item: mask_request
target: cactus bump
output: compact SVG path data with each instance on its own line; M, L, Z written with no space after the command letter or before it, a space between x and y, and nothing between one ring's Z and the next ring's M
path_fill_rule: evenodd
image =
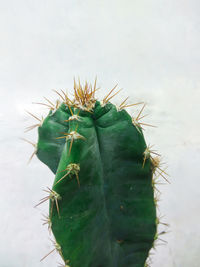
M82 85L74 80L74 96L72 100L62 89L61 92L55 91L59 98L55 105L45 97L46 103L37 103L47 106L50 110L47 116L41 119L29 112L39 122L27 128L27 131L37 127L38 131L38 139L37 144L33 144L35 149L31 157L36 154L39 159L50 168L55 175L52 187L48 187L44 190L47 195L35 206L39 206L42 202L49 201L49 214L44 219L44 223L53 234L55 238L53 250L42 258L41 261L52 252L57 251L64 262L59 266L78 267L138 267L149 266L148 260L149 252L158 238L158 227L159 221L156 210L157 204L156 189L155 185L159 176L166 180L167 173L160 166L160 156L151 146L146 144L143 133L143 128L149 124L141 122L145 105L143 102L132 104L127 104L127 98L118 106L111 103L111 99L118 93L116 86L106 94L104 98L99 101L96 97L96 79L93 85L86 83ZM141 107L137 116L133 117L125 110L131 106Z

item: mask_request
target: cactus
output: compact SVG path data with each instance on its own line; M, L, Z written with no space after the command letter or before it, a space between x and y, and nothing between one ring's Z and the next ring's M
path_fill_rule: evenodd
M48 194L36 206L49 200L49 215L43 220L55 237L54 248L51 252L57 251L65 262L62 266L79 267L126 267L130 266L137 267L147 266L147 259L150 251L158 237L157 231L158 219L156 215L157 200L155 196L155 185L158 175L165 176L165 171L160 168L159 154L146 145L142 129L143 125L148 125L140 121L144 107L144 103L138 103L130 105L126 104L127 98L118 106L114 106L110 101L115 94L116 85L100 102L95 98L96 86L96 80L93 87L86 82L84 86L74 81L74 99L70 100L65 92L56 92L62 101L57 101L55 105L47 99L47 105L50 109L48 116L35 126L27 128L28 130L38 126L38 133L39 137L34 152L40 160L48 166L56 176L51 189L43 190ZM131 117L124 108L136 105L143 105L136 118ZM157 171L157 175L153 178Z

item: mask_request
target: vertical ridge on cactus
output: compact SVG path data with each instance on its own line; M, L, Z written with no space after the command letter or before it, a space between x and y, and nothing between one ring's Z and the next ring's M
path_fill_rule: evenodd
M36 148L36 156L55 173L55 179L52 187L49 191L49 196L43 198L38 205L47 200L50 200L49 214L45 222L54 234L56 247L53 251L57 250L61 256L66 266L75 267L140 267L144 266L156 238L158 220L156 216L156 201L154 197L154 190L155 186L153 176L157 167L159 174L164 176L166 173L160 169L158 161L150 153L161 156L146 145L141 126L140 120L145 104L140 111L136 119L132 118L124 108L145 103L141 102L134 104L126 104L127 98L117 107L109 101L120 91L115 92L116 86L100 101L95 98L96 86L96 79L93 87L86 82L84 86L74 80L74 99L70 100L65 92L60 93L54 90L61 98L63 102L54 104L46 98L50 111L47 117L38 126L38 140Z

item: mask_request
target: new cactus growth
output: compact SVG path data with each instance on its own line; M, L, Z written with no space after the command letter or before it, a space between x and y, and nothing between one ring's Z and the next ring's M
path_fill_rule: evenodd
M96 88L96 80L93 87L87 83L83 86L79 83L74 82L74 99L70 100L65 92L60 93L56 91L62 101L57 101L55 105L47 99L47 105L50 109L49 115L38 125L38 140L35 152L38 158L50 168L56 176L51 189L46 190L47 196L42 199L38 205L49 200L49 214L44 221L52 231L55 238L55 250L60 254L65 264L60 266L81 267L140 267L145 266L150 249L154 246L154 242L157 238L157 228L158 220L156 214L156 200L154 192L155 185L153 177L155 172L165 177L165 172L160 169L159 160L152 155L160 156L146 144L142 130L143 123L139 122L144 106L142 102L130 105L126 104L126 99L117 107L109 101L115 94L115 87L106 95L102 101L98 101L95 96ZM127 107L141 104L142 108L136 118L132 118L125 109Z

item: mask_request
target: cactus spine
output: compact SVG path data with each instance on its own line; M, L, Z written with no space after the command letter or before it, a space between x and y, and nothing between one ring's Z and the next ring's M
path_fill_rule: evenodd
M127 105L125 100L117 107L110 102L111 98L119 92L115 93L115 86L100 102L95 98L96 86L96 80L93 87L86 82L84 86L74 81L74 99L70 100L65 92L60 93L56 91L62 101L57 101L55 105L47 99L48 104L39 103L49 107L50 111L47 117L37 124L39 136L35 152L38 158L52 170L55 176L52 188L46 190L47 196L42 199L37 206L48 200L49 204L49 216L45 218L44 222L53 233L56 241L54 243L55 249L61 256L64 262L63 266L78 267L126 267L130 266L137 267L147 266L147 260L150 249L154 246L154 242L157 238L157 228L158 220L156 215L155 180L153 176L156 171L165 178L165 172L160 167L157 153L147 146L143 136L142 127L145 123L140 122L144 104L137 117L133 119L124 108L134 105L138 105L143 103Z

